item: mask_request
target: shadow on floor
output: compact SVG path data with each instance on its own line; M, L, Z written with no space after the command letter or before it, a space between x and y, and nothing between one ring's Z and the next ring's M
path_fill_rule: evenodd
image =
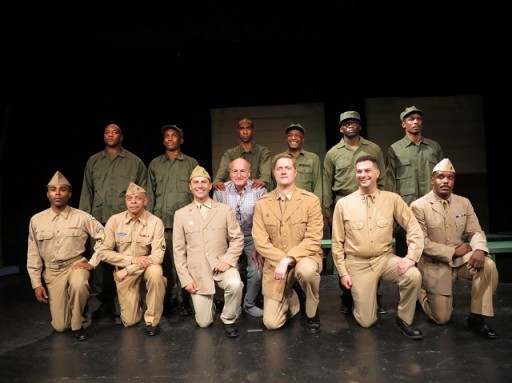
M458 283L455 295L455 311L451 322L444 326L435 325L421 312L417 312L415 321L423 331L425 339L418 341L407 340L394 326L398 299L396 286L383 283L380 290L389 313L381 316L376 325L368 329L360 328L351 316L341 315L337 276L322 275L320 313L322 328L318 334L309 334L298 316L280 330L271 332L264 329L261 320L243 315L238 321L241 336L232 340L224 336L220 318L208 329L197 328L193 317L182 317L175 313L162 319L160 335L147 338L143 324L127 329L108 320L87 323L89 338L86 342L76 342L71 333L56 334L51 328L48 307L36 302L28 278L19 274L0 278L0 382L47 382L80 381L131 382L309 382L411 382L415 383L461 381L496 383L512 381L512 284L500 284L495 299L496 317L489 320L489 324L498 332L499 340L481 339L467 329L466 318L469 305L470 283ZM90 297L90 312L99 304L95 297Z

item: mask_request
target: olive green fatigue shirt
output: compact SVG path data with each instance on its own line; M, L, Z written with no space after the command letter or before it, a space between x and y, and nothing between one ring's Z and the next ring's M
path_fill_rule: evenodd
M384 190L386 186L386 169L384 156L380 147L373 142L360 137L360 141L356 150L352 150L342 139L327 152L324 160L323 173L323 211L324 217L331 217L335 202L336 196L342 197L350 194L358 189L358 184L356 178L355 163L358 158L365 155L372 155L377 158L380 174L377 180L377 185L379 189Z
M153 159L150 163L148 169L148 174L147 189L148 201L147 210L163 220L165 229L172 229L175 211L187 205L192 202L193 196L189 188L189 177L194 168L198 165L198 161L194 158L181 153L180 155L173 159L164 154Z
M302 150L297 157L295 157L297 164L297 175L294 181L295 186L313 193L322 201L322 178L321 161L318 155L315 153L304 150ZM268 191L274 190L276 187L275 179L272 173L272 182ZM282 154L287 154L294 155L288 150L273 156L272 163L276 157Z
M245 151L242 145L240 144L235 147L225 151L221 159L220 165L214 180L213 183L230 181L229 172L229 165L234 159L243 158L251 164L251 174L250 179L260 179L266 182L267 186L271 183L271 151L266 147L253 143L250 151Z
M431 188L431 177L433 169L444 157L443 151L440 145L435 141L424 137L417 145L405 137L389 146L387 154L387 185L386 189L398 193L402 197L407 204L430 192Z
M81 193L80 197L79 208L91 214L102 223L105 223L112 215L126 210L125 199L125 193L131 181L144 188L147 182L147 168L143 161L136 155L123 148L113 160L107 154L105 150L99 152L90 157L85 166Z
M29 228L27 260L27 269L33 289L42 285L41 274L43 270L43 266L52 268L59 269L81 260L87 261L84 255L88 238L94 238L94 251L96 252L103 239L104 227L91 215L78 209L67 206L61 213L57 214L50 208L36 214L30 219Z

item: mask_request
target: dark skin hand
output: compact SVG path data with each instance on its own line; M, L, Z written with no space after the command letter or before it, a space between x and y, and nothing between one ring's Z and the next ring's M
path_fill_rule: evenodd
M34 291L35 296L38 302L43 303L48 303L48 295L46 290L43 286L39 286L33 289Z

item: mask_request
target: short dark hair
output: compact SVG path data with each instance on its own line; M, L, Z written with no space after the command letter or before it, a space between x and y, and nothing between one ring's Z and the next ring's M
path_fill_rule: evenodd
M368 161L369 161L373 162L374 165L378 167L378 161L376 157L372 155L364 155L356 159L356 164L361 162Z

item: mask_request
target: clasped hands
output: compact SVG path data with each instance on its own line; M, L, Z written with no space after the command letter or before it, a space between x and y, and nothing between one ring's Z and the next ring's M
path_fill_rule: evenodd
M131 264L137 265L141 270L143 270L147 268L152 262L149 256L143 255L141 256L134 256L131 261ZM126 268L122 268L124 269L116 270L114 274L115 280L119 282L123 280L128 274L128 270Z

